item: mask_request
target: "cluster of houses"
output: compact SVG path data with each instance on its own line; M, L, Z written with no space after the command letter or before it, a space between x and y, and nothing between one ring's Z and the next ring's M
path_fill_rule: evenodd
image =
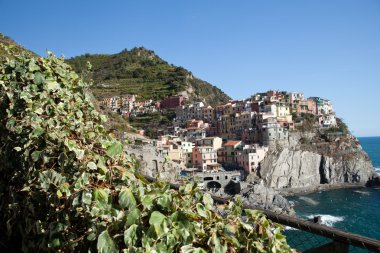
M248 173L256 172L261 162L265 157L268 147L257 144L246 144L240 140L231 140L224 142L221 138L216 136L212 137L205 137L201 139L198 139L193 142L189 141L184 141L181 137L170 135L163 135L156 140L155 145L162 154L172 160L184 165L188 168L194 168L203 172L219 172L225 169L232 170L244 169Z
M125 94L127 95L118 96L106 97L101 101L101 105L105 106L114 112L121 114L128 117L130 116L148 113L152 113L158 110L156 103L152 100L138 101L136 99L137 96L132 94Z
M161 152L172 160L185 165L189 168L196 168L202 171L214 172L224 169L243 169L248 173L257 172L270 146L278 141L287 141L289 133L298 124L303 122L293 122L293 115L312 114L319 118L319 127L333 127L337 124L331 101L316 97L305 98L303 93L293 93L274 91L269 91L264 93L258 93L245 100L232 101L215 107L207 106L200 102L178 106L176 110L176 116L172 127L168 128L165 135L159 136L156 145Z
M155 104L151 100L137 103L135 95L128 95L110 98L103 100L104 105L123 114L127 113L131 114L151 112L155 110L172 109L176 111L176 117L171 127L153 142L161 154L172 160L184 165L188 168L204 172L213 172L244 169L245 173L256 173L260 168L260 164L271 146L277 142L288 141L289 132L303 122L293 122L293 116L306 113L315 115L319 120L317 124L321 127L327 128L336 126L337 124L331 101L317 97L305 98L303 93L292 93L276 91L268 91L264 93L258 93L245 100L237 100L213 107L207 106L202 102L183 104L184 100L182 96L171 96L160 102Z
M126 94L126 95L106 97L101 101L101 105L102 105L109 109L126 117L139 115L143 114L152 113L164 109L173 109L178 107L182 105L184 99L183 96L170 96L166 98L160 102L154 102L152 99L140 101L136 101L137 95L131 94Z

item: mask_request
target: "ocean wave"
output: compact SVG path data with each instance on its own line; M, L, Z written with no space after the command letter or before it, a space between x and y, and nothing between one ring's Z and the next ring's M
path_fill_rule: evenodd
M344 220L344 217L342 216L324 215L325 214L316 214L312 215L308 215L307 217L308 219L312 219L316 216L321 216L321 224L332 227L335 223L340 222Z
M288 226L285 226L285 230L299 230L299 229Z
M380 168L378 168L374 167L375 172L379 175L380 175Z
M299 198L299 199L311 205L314 205L315 206L319 204L320 203L308 197L302 196L300 197Z
M364 195L370 195L370 192L363 191L357 190L353 191L356 193L358 193Z

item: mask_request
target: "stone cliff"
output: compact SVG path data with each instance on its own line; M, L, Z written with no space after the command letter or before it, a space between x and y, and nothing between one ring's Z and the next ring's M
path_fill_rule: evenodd
M169 182L174 183L178 180L178 176L181 170L186 169L186 167L177 163L164 158L154 146L150 143L152 140L133 133L126 133L126 138L130 144L125 146L125 152L137 160L137 170L143 175L159 179L165 181ZM137 142L142 142L138 145L134 144Z
M303 132L295 131L290 133L288 141L273 145L262 163L257 175L264 183L268 187L281 190L288 189L303 189L311 191L331 185L339 185L343 187L352 184L365 185L370 178L373 172L371 162L368 156L362 149L357 139L349 133L343 134L321 134L317 131ZM247 180L253 180L254 176L250 176Z

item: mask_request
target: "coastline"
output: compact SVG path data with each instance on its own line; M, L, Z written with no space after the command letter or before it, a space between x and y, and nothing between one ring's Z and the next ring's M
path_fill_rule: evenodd
M339 183L335 184L321 184L316 186L310 187L295 188L283 189L276 189L275 191L281 195L285 197L299 195L304 195L321 191L327 191L339 189L346 189L363 188L367 188L364 184L360 183Z

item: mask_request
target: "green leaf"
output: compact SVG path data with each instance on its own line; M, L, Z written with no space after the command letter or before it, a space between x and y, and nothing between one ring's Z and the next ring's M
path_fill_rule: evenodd
M87 204L85 205L90 205L92 201L92 196L91 192L87 191L83 191L82 194L82 203Z
M215 234L213 234L212 239L211 239L214 245L213 252L216 253L223 253L227 252L227 246L226 244L222 245L219 237Z
M184 191L186 194L190 194L192 192L193 188L194 185L190 183L186 185Z
M83 149L75 148L73 150L76 155L76 158L79 160L83 159L85 152Z
M186 253L207 253L207 251L201 248L197 248L190 244L191 245L185 245L181 247L181 252Z
M38 126L38 127L33 130L30 135L31 138L39 137L41 135L45 132L45 129L41 127Z
M85 238L90 241L94 241L96 238L96 234L95 233L91 233Z
M55 248L59 247L60 245L61 247L61 243L59 239L60 238L56 238L54 239L49 243L50 247Z
M141 201L143 205L146 209L150 209L151 208L153 204L153 200L152 196L148 195L145 195L142 197L142 201Z
M39 108L34 111L35 113L40 115L44 113L44 110L41 108Z
M206 210L204 205L200 203L197 203L196 205L197 213L202 217L207 218L207 215Z
M125 188L119 193L119 197L118 202L119 200L119 205L123 208L131 208L135 206L136 205L136 201L134 196L132 192L129 188Z
M93 193L95 202L100 206L104 208L108 203L108 193L103 189L95 189Z
M213 206L213 200L210 194L206 193L203 195L203 199L202 200L207 210L212 210Z
M163 207L165 208L169 208L171 204L172 200L172 196L169 194L163 194L158 200L158 204Z
M158 211L153 211L151 215L149 220L149 224L152 225L159 225L164 221L165 217L165 215L164 215Z
M36 65L34 61L31 61L29 64L29 71L32 72L39 70L40 70L40 67L37 65Z
M133 224L138 223L136 222L140 219L141 213L141 211L137 208L136 207L134 208L127 214L127 218L126 225L129 226Z
M42 151L34 151L31 155L32 160L35 162L39 160L40 156L40 155Z
M98 252L105 253L118 253L118 250L115 244L115 243L110 236L107 230L105 230L98 236L97 247Z
M39 85L44 83L45 81L45 77L42 73L38 72L36 74L35 72L34 83L38 85Z
M87 167L91 170L96 170L97 168L97 166L94 162L90 161L92 162L87 163Z
M58 83L55 81L46 81L46 83L48 91L55 91L59 89L60 87L59 83Z
M137 234L137 230L138 226L136 224L132 224L128 229L124 231L124 242L127 247L134 246L138 239Z
M111 143L113 144L107 148L107 155L110 157L114 157L114 156L122 154L123 150L123 145L119 142L113 142L115 143Z

